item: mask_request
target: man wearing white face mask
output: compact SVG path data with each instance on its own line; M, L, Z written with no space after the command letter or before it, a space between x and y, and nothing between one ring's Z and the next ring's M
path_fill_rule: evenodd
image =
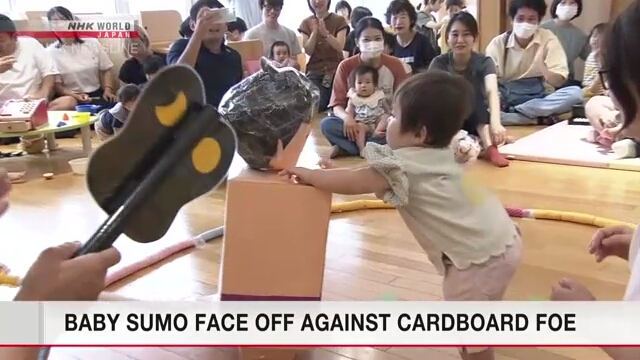
M540 25L541 27L552 31L557 36L561 43L566 54L569 70L569 78L565 86L573 85L580 86L580 81L575 79L574 65L578 58L586 60L591 51L587 34L571 22L580 16L583 10L583 0L554 0L550 8L550 14L553 18Z
M501 95L501 104L502 108L501 121L503 125L532 125L551 120L555 121L555 116L570 112L573 106L581 103L583 98L582 88L578 86L564 86L569 76L569 68L565 52L558 38L549 30L540 28L539 25L546 12L547 6L544 0L511 0L508 8L513 30L495 37L487 47L486 54L495 61Z

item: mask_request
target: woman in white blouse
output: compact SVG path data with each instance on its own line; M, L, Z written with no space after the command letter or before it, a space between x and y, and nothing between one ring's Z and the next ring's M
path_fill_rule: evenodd
M70 38L58 38L58 40L47 48L55 63L60 73L55 86L56 96L70 96L75 100L75 104L69 104L70 110L79 104L94 104L109 108L116 104L114 66L114 65L98 40L92 38L82 39L78 37ZM47 17L50 22L73 20L77 18L66 8L59 5L48 10Z
M603 53L603 62L600 76L603 84L607 84L610 95L615 105L623 114L623 126L626 136L633 138L640 138L640 69L637 65L640 61L640 52L634 49L640 48L640 39L637 35L640 31L640 1L635 1L616 20L604 42ZM596 261L600 262L611 256L619 257L629 262L631 273L624 298L628 301L640 301L640 226L635 229L624 226L616 226L599 230L594 236L589 247L589 252L595 255ZM596 299L586 287L570 279L563 279L552 290L551 299L559 301L591 301ZM635 360L640 359L640 348L603 348L614 360Z

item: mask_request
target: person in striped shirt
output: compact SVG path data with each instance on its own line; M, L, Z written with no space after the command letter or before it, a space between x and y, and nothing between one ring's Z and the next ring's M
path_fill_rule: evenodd
M599 73L601 67L600 64L600 42L608 25L605 23L600 23L593 28L590 34L589 39L590 45L592 50L585 62L582 85L585 99L589 99L595 96L605 95L605 90L603 85L600 80Z

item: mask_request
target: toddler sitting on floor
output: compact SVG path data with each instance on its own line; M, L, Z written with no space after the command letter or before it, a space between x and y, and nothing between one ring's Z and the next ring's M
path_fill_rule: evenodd
M368 136L379 137L385 136L390 111L387 99L383 91L378 88L379 75L377 69L366 65L360 65L354 71L354 88L350 89L347 95L349 99L346 112L355 119L358 125L358 132L356 140L356 144L360 152L361 156Z
M132 84L122 85L117 94L119 102L112 108L107 110L103 110L99 115L99 119L95 124L95 131L97 136L100 141L105 141L116 135L119 130L123 127L131 111L132 111L136 104L141 92L139 86Z

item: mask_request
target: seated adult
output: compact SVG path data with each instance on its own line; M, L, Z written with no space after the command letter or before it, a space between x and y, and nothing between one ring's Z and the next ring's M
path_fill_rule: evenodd
M306 66L306 75L320 90L319 111L327 111L330 99L333 81L338 65L343 58L342 52L344 48L348 26L347 22L342 16L329 12L330 0L307 0L308 7L313 14L302 21L298 31L303 35L303 46L305 53L310 56Z
M440 48L437 43L437 35L441 30L443 22L436 20L434 14L439 12L444 0L422 0L422 3L417 6L417 18L416 27L417 31L421 33L427 37L434 48L438 52L440 52Z
M392 51L393 55L409 66L414 74L424 69L428 68L432 61L438 54L426 36L416 31L417 12L414 6L409 2L405 0L394 0L389 4L386 15L387 21L394 29L396 36L396 40L393 46Z
M227 25L217 12L208 11L212 9L221 9L225 7L217 0L197 0L190 10L190 29L194 32L190 37L177 40L172 45L167 55L167 62L171 64L185 64L194 68L203 81L208 104L217 108L224 94L233 86L243 80L244 72L241 57L237 51L225 45L225 34L227 30Z
M546 0L511 0L508 9L514 31L499 35L487 45L486 55L492 58L497 67L498 78L501 89L503 114L501 120L503 125L519 125L536 124L540 121L554 120L552 116L570 112L573 106L582 102L583 96L582 89L576 85L553 90L564 85L569 75L566 55L557 37L550 30L538 28L540 21L546 12ZM548 90L546 85L551 85Z
M363 18L373 16L373 13L366 7L359 6L354 8L351 14L350 23L351 29L355 29L358 22ZM357 54L357 46L354 32L350 31L347 35L345 41L345 45L343 51L343 55L346 57L344 58L353 56Z
M550 7L550 11L551 19L541 24L540 27L549 30L554 33L561 43L567 58L567 62L569 70L568 78L564 86L581 86L581 81L575 78L575 63L578 58L586 60L591 51L588 37L585 32L571 22L581 16L583 9L583 4L582 0L554 0Z
M262 12L262 17L263 21L258 25L248 30L245 34L244 40L260 40L264 47L264 56L268 58L272 47L275 42L280 41L286 43L289 48L289 52L290 58L287 65L299 68L298 57L302 52L298 37L294 31L282 25L278 22L283 6L285 0L260 0L259 5Z
M151 52L150 43L147 32L140 26L136 26L136 30L139 34L139 38L129 38L125 40L125 51L130 56L121 66L118 77L122 85L123 84L131 84L140 85L147 82L147 78L143 66L144 62L148 59L154 57L155 60L159 56L164 63L164 55Z
M367 17L359 21L354 31L357 40L360 53L341 62L338 67L333 85L331 100L329 104L333 111L333 115L322 120L321 125L321 131L333 147L329 156L333 158L340 155L358 156L360 152L356 143L357 129L357 124L354 118L346 111L348 103L348 92L354 85L352 73L361 64L372 66L378 70L378 88L382 89L390 102L394 92L397 88L408 76L402 62L394 57L383 54L385 30L381 22L373 17ZM365 140L381 143L386 143L386 137L369 137Z
M112 108L117 101L115 87L114 65L98 40L90 38L81 40L78 36L62 38L56 35L57 41L50 45L47 49L60 73L56 80L55 87L56 96L72 97L75 101L67 105L69 110L75 109L76 105L86 103L98 105L104 108ZM59 5L50 9L47 13L47 20L52 21L69 21L77 18L66 8Z
M472 14L461 12L452 17L443 33L447 38L451 51L435 58L429 69L441 70L464 76L474 88L475 97L473 101L474 105L472 115L464 121L463 129L471 135L479 137L484 150L484 158L499 167L509 166L508 160L501 155L497 146L505 142L506 131L500 122L500 102L495 65L492 59L473 50L478 36L478 24Z
M53 92L56 77L59 73L54 62L40 43L34 38L17 36L17 30L13 21L7 16L0 14L0 105L8 100L25 98L44 99L49 100ZM52 110L64 110L68 103L73 103L73 98L68 97L54 102L50 102L48 107Z

